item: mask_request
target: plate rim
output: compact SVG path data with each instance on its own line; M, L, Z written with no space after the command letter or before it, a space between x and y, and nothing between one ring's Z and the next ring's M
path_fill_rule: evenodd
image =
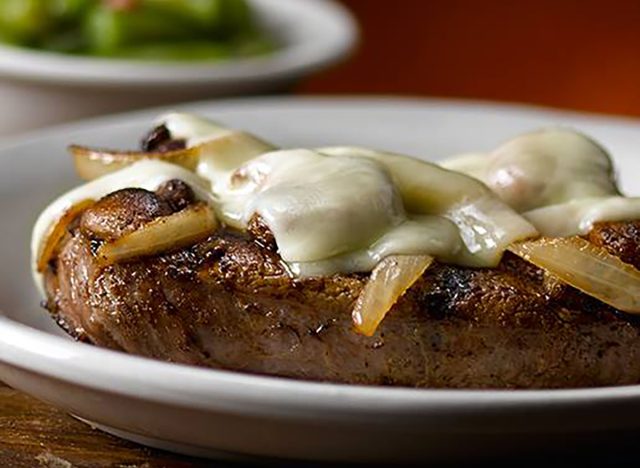
M586 388L525 390L487 389L427 389L350 385L247 374L164 362L97 347L46 333L3 316L0 310L0 360L11 366L92 389L186 407L207 410L224 407L238 412L282 417L284 407L289 416L299 418L351 416L368 417L411 415L417 410L423 409L462 413L481 406L484 411L500 411L516 405L520 408L559 407L572 407L625 400L640 400L640 385ZM454 107L472 109L486 109L592 119L639 129L640 119L555 109L537 106L464 99L392 98L388 96L356 97L323 96L319 97L264 97L201 101L185 104L186 108L214 107L219 110L232 109L238 106L326 106L373 106L394 108ZM93 118L33 131L0 141L0 152L5 152L13 147L37 143L64 132L78 132L112 124L121 119L140 119L164 108L153 108ZM181 391L166 383L180 381ZM146 371L143 379L131 369ZM95 368L95 361L105 364Z
M353 95L331 94L320 94L316 95L295 95L289 96L273 95L246 97L233 97L215 98L154 106L94 116L28 130L9 136L0 136L0 151L4 151L14 146L20 146L63 133L87 131L95 127L113 125L116 120L125 118L140 119L179 108L188 110L206 108L223 112L242 107L258 106L284 109L303 108L311 106L349 108L354 106L396 110L423 109L431 107L448 107L462 109L466 111L480 111L513 112L529 116L548 116L611 124L638 130L640 126L640 116L623 115L559 108L541 104L513 101L497 101L486 99L472 99L452 97L438 97L414 95L376 94L357 94Z
M0 361L10 366L90 389L184 407L206 410L213 408L233 408L242 412L267 416L282 415L283 402L289 414L307 418L321 417L326 418L331 414L367 416L391 414L409 416L422 407L433 411L434 403L444 412L466 412L472 408L482 407L483 411L493 411L516 405L521 409L543 406L581 407L585 405L640 398L640 385L561 389L440 389L372 386L319 382L207 368L166 362L107 349L57 336L18 323L0 315ZM180 382L180 392L166 382ZM29 356L30 362L23 362L24 356ZM101 367L93 366L100 361ZM37 349L31 345L37 343Z

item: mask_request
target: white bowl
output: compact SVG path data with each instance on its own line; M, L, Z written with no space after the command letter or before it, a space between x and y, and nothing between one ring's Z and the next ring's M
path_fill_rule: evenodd
M605 438L621 440L621 431L640 428L640 386L567 390L515 391L471 391L414 389L326 384L256 376L163 363L74 342L63 334L38 304L39 298L30 276L28 246L31 227L39 211L59 193L79 183L64 147L71 142L122 147L133 145L161 109L105 118L51 129L0 145L0 308L6 315L0 318L0 379L123 437L172 450L215 457L236 455L342 461L433 460L540 451L559 447L586 450L588 437L600 451ZM508 106L427 100L303 99L274 98L197 104L180 107L249 130L281 146L364 145L408 153L434 160L455 153L489 149L514 134L548 125L572 125L596 138L611 150L621 171L622 185L630 193L640 193L638 146L640 127L638 121Z
M302 77L330 65L344 57L353 48L357 35L357 29L351 16L343 7L331 0L250 0L261 21L268 30L272 31L281 44L281 48L269 56L232 60L216 63L191 62L183 63L168 63L99 58L58 54L0 45L0 136L59 122L105 113L210 97L285 90Z

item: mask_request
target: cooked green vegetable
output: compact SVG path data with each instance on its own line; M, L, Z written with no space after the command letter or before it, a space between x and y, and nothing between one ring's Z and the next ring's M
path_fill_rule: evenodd
M266 54L274 50L275 44L271 37L259 27L253 12L245 0L0 0L0 40L22 46L66 53L155 60L220 60L234 57Z

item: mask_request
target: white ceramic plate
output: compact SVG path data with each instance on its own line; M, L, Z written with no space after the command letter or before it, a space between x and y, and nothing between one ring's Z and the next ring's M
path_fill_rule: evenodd
M406 459L423 460L505 453L512 450L549 448L567 444L569 438L640 428L640 386L576 390L540 391L461 391L376 388L304 382L216 371L152 361L73 342L60 332L41 308L28 271L28 244L32 222L48 200L77 183L64 147L70 142L127 147L135 144L158 110L95 120L44 131L0 146L0 307L6 316L0 319L0 378L10 384L124 437L172 450L210 456L260 456L322 460L380 461ZM431 100L355 99L289 99L279 98L205 103L183 107L252 131L285 146L305 145L360 144L410 153L433 160L455 152L487 149L515 133L548 125L573 125L602 141L615 154L624 188L633 193L640 193L638 148L640 125L636 121L500 105Z
M0 136L46 125L96 115L176 102L201 100L223 95L236 95L285 89L301 78L326 67L343 58L354 46L357 36L355 21L346 9L333 0L250 0L264 26L279 40L280 48L271 55L217 62L191 62L177 63L99 58L87 56L72 56L0 45Z
M255 83L299 76L327 65L342 57L353 45L356 35L355 24L348 11L332 0L249 0L262 23L279 40L280 48L268 56L216 62L201 62L172 63L123 59L107 59L95 57L60 54L0 45L0 76L67 86L98 86L161 87L180 85L184 86L239 87L248 82Z

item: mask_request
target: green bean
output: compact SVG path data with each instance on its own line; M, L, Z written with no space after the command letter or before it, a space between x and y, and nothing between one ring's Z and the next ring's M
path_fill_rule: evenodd
M96 0L49 0L50 6L50 11L57 22L61 23L72 24L82 19L92 7L96 4Z
M164 61L169 60L173 61L190 60L222 60L231 57L233 50L228 44L211 42L184 42L182 43L150 44L126 47L113 51L113 57L133 58Z
M31 47L67 53L160 60L221 60L234 56L246 56L264 54L274 50L274 43L257 25L253 13L246 0L132 0L130 5L119 7L117 3L104 0L0 0L0 40Z
M223 9L224 0L142 0L141 6L150 10L163 11L173 16L188 22L194 27L197 34L214 35L220 31L224 20L222 7Z
M253 35L255 36L241 39L237 41L234 49L237 56L246 57L264 55L273 52L276 48L274 41L269 38Z
M144 10L118 11L103 7L93 9L85 21L85 31L90 50L98 54L110 55L120 48L137 44L157 41L159 42L178 41L190 35L190 30L187 24L183 24L169 15Z
M229 33L252 34L255 30L255 26L252 12L249 6L245 0L221 0L222 18L224 19L223 28Z
M117 57L167 61L214 60L222 60L237 56L244 57L261 55L273 51L273 45L271 41L258 38L242 40L232 44L226 42L200 41L187 41L179 43L158 43L124 47L113 51L111 56Z
M53 25L51 14L46 0L0 0L0 35L6 41L23 44L33 44L43 37L52 29Z

